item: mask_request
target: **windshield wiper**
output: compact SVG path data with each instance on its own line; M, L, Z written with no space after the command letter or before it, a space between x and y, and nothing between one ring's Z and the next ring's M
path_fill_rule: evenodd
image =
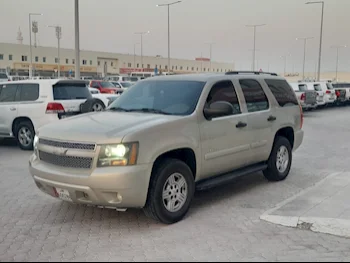
M171 113L165 112L161 110L149 108L143 108L139 109L131 109L128 111L133 112L140 112L153 113L157 114L172 115Z
M112 107L107 110L114 111L129 112L130 112L130 110L119 107Z

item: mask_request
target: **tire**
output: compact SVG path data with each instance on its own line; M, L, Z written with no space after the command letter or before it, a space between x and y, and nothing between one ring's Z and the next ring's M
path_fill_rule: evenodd
M101 111L105 109L105 105L104 104L101 100L93 98L94 99L89 99L84 102L81 106L81 112L84 113L92 112L97 111ZM96 107L97 107L101 110L96 110L95 106Z
M15 134L17 142L19 146L22 150L33 150L33 143L35 135L35 131L31 121L21 121L15 125Z
M275 138L274 144L267 165L268 163L268 168L265 170L263 172L267 180L272 181L281 181L285 179L289 174L292 162L292 148L290 143L288 139L284 137L279 136ZM278 160L279 157L281 162L280 165L280 169L279 169L277 164ZM282 152L286 153L283 155L278 155ZM288 160L288 162L287 163L284 161ZM282 165L282 162L284 162L284 165ZM282 156L286 156L287 157L282 157Z
M172 159L168 158L163 160L155 167L151 177L147 200L144 208L143 208L145 215L157 221L159 221L165 224L172 224L182 220L188 211L195 191L194 177L189 167L183 162L177 159ZM185 199L183 194L182 197L183 201L179 200L179 193L181 193L181 188L186 197ZM164 192L168 192L169 190L168 198L164 198ZM166 187L167 191L163 191ZM174 207L170 207L172 203ZM177 183L182 182L180 185Z

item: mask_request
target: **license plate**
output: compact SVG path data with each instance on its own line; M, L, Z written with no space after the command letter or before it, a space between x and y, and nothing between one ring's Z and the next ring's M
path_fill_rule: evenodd
M58 196L57 197L62 200L65 201L73 202L72 201L72 199L71 199L68 191L64 189L59 188L55 188Z

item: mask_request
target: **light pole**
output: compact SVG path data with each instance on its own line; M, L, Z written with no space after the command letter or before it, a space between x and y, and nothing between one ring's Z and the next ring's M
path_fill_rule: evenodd
M136 45L141 44L139 43L134 43L134 71L136 71Z
M32 78L32 42L31 37L32 33L31 16L41 16L44 14L38 13L29 13L29 31L30 47L30 59L29 74L29 78Z
M62 34L61 26L49 26L51 25L47 26L48 27L55 28L56 36L56 37L58 41L58 62L57 60L58 73L57 77L60 78L60 41Z
M216 44L214 43L210 43L210 42L205 44L209 45L210 51L210 68L209 72L213 71L212 70L212 48L213 44Z
M75 14L75 79L80 79L80 50L79 23L79 0L75 0L75 4L74 8Z
M339 49L341 48L345 48L348 46L344 45L342 46L333 46L330 48L335 48L336 50L336 83L338 80L338 72L339 56Z
M324 1L316 1L314 2L308 2L305 4L322 4L322 8L321 19L320 38L319 51L318 66L317 81L320 81L321 64L322 48L323 33L323 29L324 11Z
M302 80L305 80L305 71L306 55L306 48L307 40L315 38L313 37L305 37L303 38L296 38L296 40L303 40L304 42L304 49L303 64L303 75Z
M141 39L141 59L142 73L143 71L143 35L149 34L151 32L149 31L145 32L138 32L134 33L140 35Z
M291 54L283 56L279 57L283 59L284 59L284 78L286 76L287 62L287 57L291 57Z
M246 25L246 27L253 27L254 29L254 39L253 52L253 56L252 71L256 70L255 69L255 61L256 45L256 28L259 27L265 26L267 24L259 24L257 25Z
M168 10L168 73L170 73L170 6L181 3L183 1L175 1L177 2L173 2L168 4L158 4L157 7L162 7L166 6Z

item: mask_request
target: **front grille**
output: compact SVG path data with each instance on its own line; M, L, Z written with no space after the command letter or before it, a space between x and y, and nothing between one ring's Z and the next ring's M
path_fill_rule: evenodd
M47 145L60 148L73 149L86 150L90 151L94 151L96 147L96 145L94 144L78 143L68 142L62 142L44 139L40 138L39 140L39 144Z
M87 157L67 156L61 156L45 152L39 150L39 157L41 161L58 166L71 168L75 168L90 169L92 165L93 159L94 158Z

